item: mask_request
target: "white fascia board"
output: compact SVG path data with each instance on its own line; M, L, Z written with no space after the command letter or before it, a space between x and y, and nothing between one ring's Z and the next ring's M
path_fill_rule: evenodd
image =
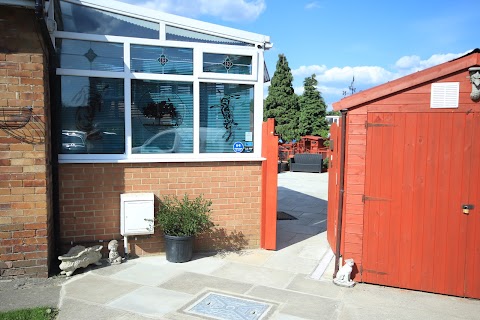
M98 8L102 8L108 11L111 11L134 17L143 18L152 21L164 22L170 25L191 30L233 39L250 43L257 43L265 44L265 48L270 48L270 37L263 35L223 26L167 13L141 7L117 1L109 0L66 0L69 2L76 3Z

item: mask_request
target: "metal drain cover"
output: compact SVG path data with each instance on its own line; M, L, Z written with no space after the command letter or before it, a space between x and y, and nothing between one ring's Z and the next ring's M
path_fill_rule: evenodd
M222 320L257 320L264 319L264 317L273 306L270 304L253 300L217 293L209 292L188 308L184 310L184 312L201 316Z

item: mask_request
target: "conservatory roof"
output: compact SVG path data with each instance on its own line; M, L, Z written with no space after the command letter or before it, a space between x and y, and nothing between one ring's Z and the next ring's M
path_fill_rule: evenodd
M95 8L107 12L109 12L153 22L158 22L173 27L186 31L188 37L188 31L204 34L206 36L225 38L257 45L262 45L263 48L267 49L271 48L270 37L263 35L227 27L180 16L158 11L137 6L117 1L107 0L66 0L69 2Z

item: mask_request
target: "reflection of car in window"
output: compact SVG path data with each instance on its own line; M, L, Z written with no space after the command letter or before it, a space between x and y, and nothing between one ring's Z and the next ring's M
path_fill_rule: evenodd
M86 140L86 132L73 130L62 130L62 153L87 153Z
M193 151L187 147L192 145L193 133L193 128L175 128L161 131L149 138L141 145L132 148L132 154L176 153L192 152ZM201 127L199 131L200 135L200 151L205 152L208 148L207 144L214 145L217 152L223 152L226 150L231 150L230 144L225 142L223 136L226 131L222 128L209 128Z
M159 132L147 140L140 146L132 148L132 153L139 153L143 154L148 153L173 153L178 152L179 143L180 138L178 132L177 134L177 129L172 129Z

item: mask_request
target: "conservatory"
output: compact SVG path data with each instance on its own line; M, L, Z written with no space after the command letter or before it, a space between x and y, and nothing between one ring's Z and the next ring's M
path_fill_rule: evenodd
M138 7L115 1L83 1L56 1L48 10L55 18L55 30L52 35L58 59L56 90L60 91L59 119L59 163L132 162L238 161L261 160L261 129L264 89L263 82L269 80L264 61L264 51L271 47L269 37Z
M272 128L266 133L263 117L264 82L269 80L264 61L264 52L271 47L269 37L151 10L115 1L99 0L0 0L0 87L0 165L3 169L0 180L1 237L0 242L0 277L29 276L45 277L55 272L59 257L75 245L94 246L116 239L123 254L143 255L163 252L165 244L159 228L153 228L153 212L165 195L202 195L213 201L211 216L216 227L214 232L197 237L194 250L204 251L261 247L264 231L262 202L266 196L264 168L270 161L262 156L262 147L276 141ZM125 214L123 197L154 199L154 203L134 202L134 215L130 209ZM135 231L127 242L126 229Z

